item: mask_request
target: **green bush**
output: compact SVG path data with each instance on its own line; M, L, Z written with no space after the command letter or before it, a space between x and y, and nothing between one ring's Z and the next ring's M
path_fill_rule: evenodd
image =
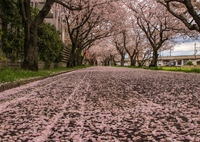
M187 61L186 65L190 65L189 66L193 65L193 63L190 59L189 61Z
M19 12L19 8L17 4L17 0L2 0L0 3L0 11L1 19L3 22L0 32L1 39L2 45L1 47L2 51L6 57L7 58L12 60L13 61L17 59L22 59L23 48L24 44L24 34L21 16Z
M48 23L44 23L39 27L38 34L38 38L39 56L40 60L44 61L45 63L45 68L48 69L49 69L52 62L56 62L57 63L61 61L62 59L62 54L63 46L64 46L60 38L59 32L56 30L55 26Z

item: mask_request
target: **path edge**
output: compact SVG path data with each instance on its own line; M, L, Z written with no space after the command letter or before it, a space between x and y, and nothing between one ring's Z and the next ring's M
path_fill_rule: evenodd
M58 75L70 72L77 70L81 70L79 69L71 69L73 70L69 70L57 73L52 74L48 76L42 76L30 78L17 81L4 83L2 84L0 84L0 92L4 92L3 91L18 87L24 85L25 85L32 82L45 79L49 77L53 77Z

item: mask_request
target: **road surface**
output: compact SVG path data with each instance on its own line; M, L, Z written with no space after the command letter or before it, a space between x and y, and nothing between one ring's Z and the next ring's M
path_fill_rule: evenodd
M154 71L137 69L106 67L93 67L91 68L83 69L64 74L38 81L33 82L23 86L5 91L0 93L0 141L19 142L133 142L154 141L165 142L186 141L196 142L200 142L200 74L168 72L162 71Z

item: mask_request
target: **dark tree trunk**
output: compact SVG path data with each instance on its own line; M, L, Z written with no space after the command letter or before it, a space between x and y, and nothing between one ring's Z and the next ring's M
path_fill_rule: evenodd
M138 61L138 67L141 67L142 65L140 61Z
M70 56L67 62L67 67L73 67L74 66L75 54L75 48L72 44L72 49L70 55Z
M132 56L130 56L131 64L131 66L136 66L136 57Z
M115 60L113 58L112 62L113 60L113 65L116 66L117 64Z
M82 60L81 51L79 50L77 50L76 55L76 65L81 66L82 64Z
M81 65L83 65L84 56L81 56Z
M25 30L25 36L24 53L24 60L22 66L22 68L28 70L32 70L37 71L38 69L38 56L37 39L37 35L38 27L31 26L27 24L26 23Z
M51 8L51 7L55 1L56 0L48 0L46 1L44 6L39 12L33 20L32 19L31 11L30 0L18 0L19 7L20 9L20 13L22 17L24 25L25 36L24 49L24 60L22 66L23 69L38 71L38 57L37 38L37 33L39 25L41 24L46 16L49 12Z
M73 67L74 65L74 59L75 57L74 53L71 53L69 59L67 63L67 67Z
M109 60L106 59L104 62L104 66L109 66ZM94 62L94 64L95 64L95 63Z
M153 55L152 60L150 66L151 67L157 67L158 53L158 52L155 48L153 51Z
M131 66L136 66L136 62L133 58L131 61Z
M121 66L124 66L124 60L125 60L124 56L121 56Z

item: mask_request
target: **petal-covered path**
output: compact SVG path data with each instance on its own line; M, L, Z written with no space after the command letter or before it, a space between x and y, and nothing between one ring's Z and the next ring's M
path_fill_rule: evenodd
M38 81L16 88L5 91L0 93L0 142L8 141L11 142L133 142L131 141L140 142L146 141L149 142L200 142L200 74L167 72L136 69L104 67L93 67L64 74Z

